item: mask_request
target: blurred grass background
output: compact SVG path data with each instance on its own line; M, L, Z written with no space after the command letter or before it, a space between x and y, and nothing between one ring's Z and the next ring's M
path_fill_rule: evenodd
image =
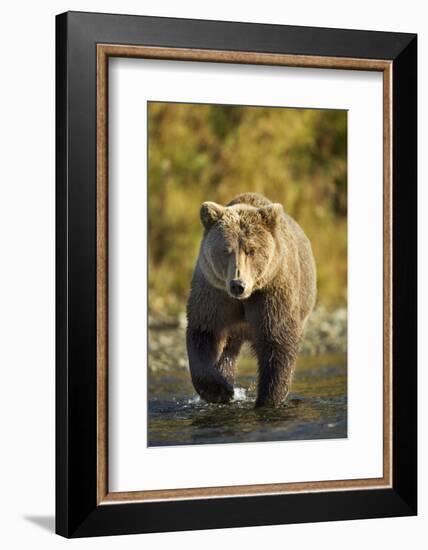
M192 273L202 233L199 217L200 204L208 199L224 205L240 192L260 192L273 201L283 204L285 211L297 220L311 240L318 271L318 303L328 309L346 306L347 286L347 115L346 111L149 102L148 107L148 204L149 228L149 314L176 315L184 311Z

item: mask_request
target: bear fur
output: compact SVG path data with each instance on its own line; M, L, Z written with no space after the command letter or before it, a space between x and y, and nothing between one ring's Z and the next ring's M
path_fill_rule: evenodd
M258 359L258 388L256 406L277 407L283 402L289 391L296 360L306 321L314 307L316 299L316 270L310 242L296 221L284 212L283 207L256 193L246 193L236 197L225 207L210 201L202 203L200 214L204 233L193 275L187 307L187 348L192 382L198 394L207 402L226 403L232 401L236 359L244 341L249 341Z

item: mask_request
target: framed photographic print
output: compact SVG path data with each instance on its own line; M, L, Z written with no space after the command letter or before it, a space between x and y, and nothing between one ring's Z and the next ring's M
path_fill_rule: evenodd
M416 394L416 35L408 34L69 12L56 16L57 226L56 515L58 534L74 537L414 515L417 509Z

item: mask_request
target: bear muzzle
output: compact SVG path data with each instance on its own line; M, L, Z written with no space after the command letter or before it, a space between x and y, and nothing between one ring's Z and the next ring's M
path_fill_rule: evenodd
M229 289L232 296L238 298L243 297L244 291L245 293L246 286L245 282L239 279L234 279L230 281L229 285Z

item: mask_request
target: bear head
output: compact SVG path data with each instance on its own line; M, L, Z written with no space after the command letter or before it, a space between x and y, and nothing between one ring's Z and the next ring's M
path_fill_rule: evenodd
M199 264L206 279L212 286L224 290L234 299L243 300L249 298L253 292L265 286L273 270L273 265L278 263L278 240L276 236L276 230L284 208L279 204L271 204L261 207L256 207L241 203L230 206L223 206L213 202L204 202L201 207L200 215L205 231L200 251Z

